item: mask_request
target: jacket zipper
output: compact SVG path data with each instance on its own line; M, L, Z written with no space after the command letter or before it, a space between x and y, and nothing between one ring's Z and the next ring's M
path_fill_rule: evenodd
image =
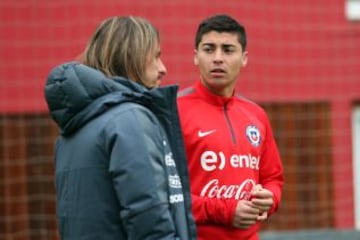
M231 134L232 140L232 141L234 144L235 146L237 142L236 143L236 139L233 127L232 126L230 119L227 112L227 103L225 103L224 106L224 112L225 118Z

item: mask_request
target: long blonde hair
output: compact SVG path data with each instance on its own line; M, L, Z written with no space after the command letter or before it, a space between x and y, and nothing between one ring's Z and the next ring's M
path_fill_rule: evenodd
M158 30L148 21L144 18L131 16L115 16L105 20L99 25L89 41L85 50L82 56L82 61L84 64L99 70L109 77L114 76L122 76L143 84L147 56L152 53L155 44L159 44L160 39Z

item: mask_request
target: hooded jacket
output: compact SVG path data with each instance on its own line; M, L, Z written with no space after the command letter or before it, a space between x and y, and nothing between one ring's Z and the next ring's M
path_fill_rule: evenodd
M61 238L66 240L99 239L105 240L140 239L196 239L195 226L191 212L189 183L185 153L176 104L177 85L150 90L132 81L119 77L108 78L99 71L79 63L71 62L55 67L50 73L45 88L45 95L50 114L61 130L55 145L55 179L57 198L57 214Z

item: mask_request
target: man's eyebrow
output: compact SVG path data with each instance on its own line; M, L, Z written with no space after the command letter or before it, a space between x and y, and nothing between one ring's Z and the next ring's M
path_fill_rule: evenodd
M160 51L162 50L157 50L155 53L156 58L157 57L160 57L162 52Z
M215 46L217 44L213 43L203 43L202 46Z
M223 44L220 46L227 48L232 48L230 47L236 48L236 45L232 44Z
M232 47L236 48L236 45L232 44L221 44L221 47L228 48ZM212 47L216 45L215 43L203 43L202 46L208 46Z

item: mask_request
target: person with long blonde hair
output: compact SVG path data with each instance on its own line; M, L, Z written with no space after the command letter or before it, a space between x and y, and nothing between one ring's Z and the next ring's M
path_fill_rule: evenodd
M140 239L196 239L195 223L192 216L188 174L183 141L180 128L176 102L177 86L159 87L166 70L161 58L159 31L148 21L141 17L127 16L116 16L104 20L95 31L78 62L67 62L55 67L50 71L45 88L45 95L50 114L59 127L60 133L55 145L55 176L57 203L57 215L61 240L98 239L107 240Z

